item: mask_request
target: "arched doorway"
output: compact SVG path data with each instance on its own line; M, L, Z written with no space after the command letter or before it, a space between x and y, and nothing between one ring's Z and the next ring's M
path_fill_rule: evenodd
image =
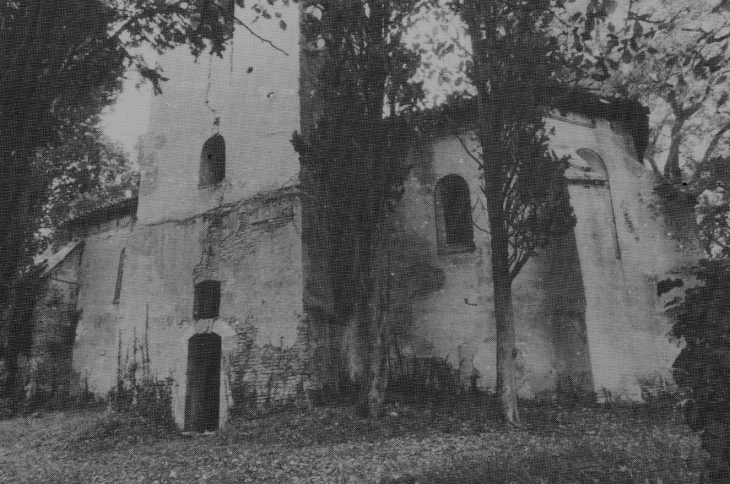
M221 337L214 333L199 333L191 337L188 343L187 389L185 403L185 417L184 426L185 430L201 432L218 430L219 417L221 354Z

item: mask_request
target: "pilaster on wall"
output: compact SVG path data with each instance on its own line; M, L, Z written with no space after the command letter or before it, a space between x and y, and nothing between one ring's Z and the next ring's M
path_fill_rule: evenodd
M643 391L649 386L671 380L671 365L678 352L667 336L671 324L657 303L656 281L675 271L679 271L699 255L691 242L685 245L673 237L665 218L657 215L652 199L657 180L638 160L633 136L621 122L598 119L595 128L574 128L570 135L558 132L558 138L570 139L571 144L581 143L604 162L607 172L604 180L581 180L575 168L571 168L570 199L577 219L575 235L586 302L585 321L594 390L599 398L618 398L641 401ZM694 222L690 215L685 222L690 225Z

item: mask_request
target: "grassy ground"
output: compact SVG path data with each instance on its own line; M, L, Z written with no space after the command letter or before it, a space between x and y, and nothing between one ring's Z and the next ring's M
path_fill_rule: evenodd
M534 405L523 408L524 428L509 429L484 416L490 413L467 405L436 412L416 407L395 407L382 420L370 421L355 416L351 408L325 408L306 413L286 412L252 420L233 422L214 435L189 436L160 429L151 432L144 421L122 418L101 409L57 413L0 421L0 482L17 483L204 483L377 483L381 484L492 483L638 483L643 484L696 483L704 459L697 438L686 429L678 415L657 415L639 407L614 407L568 408L551 405Z

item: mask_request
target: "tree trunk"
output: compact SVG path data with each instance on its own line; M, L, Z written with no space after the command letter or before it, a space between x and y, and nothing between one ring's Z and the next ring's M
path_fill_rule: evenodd
M368 413L370 417L378 418L382 415L385 398L385 389L387 381L385 373L385 354L386 346L383 331L382 316L379 315L373 319L373 326L371 334L372 340L370 343L370 369L368 377L368 387L367 401Z
M385 339L386 319L390 303L389 292L389 276L388 257L385 239L387 223L383 218L383 209L375 209L381 211L380 215L374 215L375 219L379 220L369 232L368 245L362 248L359 257L363 258L364 265L360 268L359 275L361 282L358 296L359 302L355 317L360 329L360 345L363 356L364 365L362 378L360 406L363 413L372 418L377 418L382 415L385 398L385 390L387 383L385 362L387 350L387 343Z
M365 234L358 234L356 238L354 252L355 258L354 262L356 281L355 302L353 312L353 317L356 327L357 340L353 349L358 352L363 364L362 372L357 382L358 392L358 412L365 416L369 416L369 385L372 366L371 341L372 336L371 311L371 265L369 261L371 255L369 248L369 237ZM368 239L366 243L363 239Z
M374 267L374 284L375 290L372 298L373 302L371 309L372 324L370 348L371 352L370 360L371 364L369 379L368 408L370 416L377 417L382 416L387 382L387 360L388 344L386 338L389 311L391 302L390 297L390 283L391 279L390 256L388 252L387 234L392 228L388 223L389 219L386 215L375 230L377 252L375 256Z
M503 202L499 196L501 186L493 183L495 177L499 177L493 168L486 170L485 183L485 191L487 195L487 209L491 235L492 275L494 291L494 299L496 334L496 363L497 373L496 390L500 401L501 415L504 421L510 423L516 423L520 421L517 403L516 368L516 359L518 352L516 346L516 334L512 298L512 290L509 259L508 237L505 222L505 216L502 206Z
M679 113L676 113L676 118L671 130L671 139L670 146L665 166L664 167L664 175L668 180L677 181L681 180L682 172L680 166L680 157L681 131L687 119Z
M499 149L501 120L499 114L492 106L492 94L488 83L490 70L489 59L495 33L493 16L498 14L492 0L465 0L463 15L472 43L474 67L474 78L477 91L478 119L478 137L482 150L483 173L483 192L487 200L487 209L491 238L492 277L494 288L495 318L497 338L497 391L500 400L502 417L506 422L515 423L520 420L517 405L516 372L515 359L517 355L512 301L509 259L509 242L505 218L502 182L502 168L504 161Z
M494 284L495 288L495 317L497 329L497 378L496 387L500 402L503 420L514 424L520 420L517 402L516 359L518 352L516 348L516 335L513 310L511 284L495 280Z
M39 208L31 206L33 184L28 179L30 175L29 162L25 163L21 154L4 158L11 172L5 182L11 184L1 198L6 202L0 208L0 223L3 227L0 231L0 331L7 374L5 393L17 407L23 400L23 389L18 360L19 356L30 347L28 321L21 317L23 308L18 306L23 299L22 271L31 263L29 246L34 226L33 212Z

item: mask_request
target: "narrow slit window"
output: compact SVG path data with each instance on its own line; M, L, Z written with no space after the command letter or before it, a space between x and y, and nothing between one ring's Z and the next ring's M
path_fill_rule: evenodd
M123 279L125 256L126 258L125 251L126 248L122 248L119 258L115 289L113 301L114 304L118 304L120 300Z
M204 144L201 153L200 159L199 182L199 186L203 187L217 184L223 181L225 176L226 154L225 142L223 136L219 134L215 134L208 139Z
M474 240L471 202L469 188L465 180L457 175L447 175L437 182L435 191L437 218L437 225L439 249L441 253L465 252L475 250Z
M194 285L194 297L193 318L196 320L217 318L219 313L221 294L221 285L220 281L204 281Z

